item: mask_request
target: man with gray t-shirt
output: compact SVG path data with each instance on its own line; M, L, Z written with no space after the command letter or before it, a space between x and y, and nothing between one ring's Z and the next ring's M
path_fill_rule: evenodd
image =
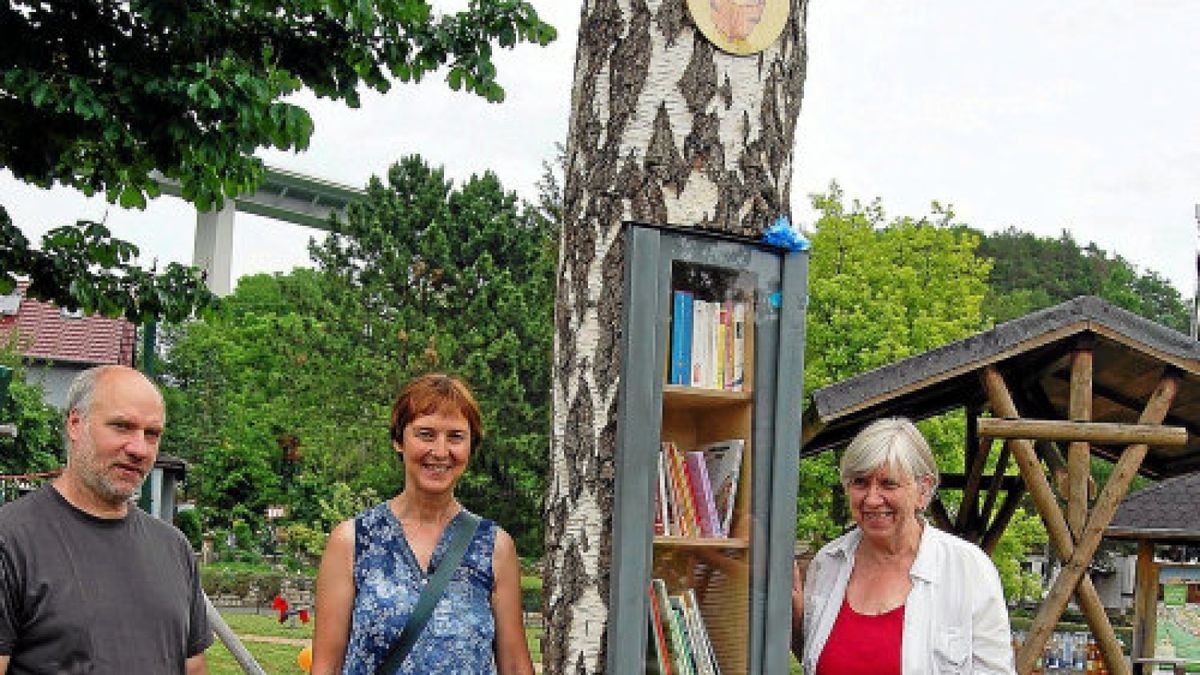
M154 465L165 421L163 398L155 385L137 371L121 366L101 366L81 373L69 388L65 428L68 450L67 468L53 483L0 509L0 675L55 673L177 673L191 675L207 673L204 651L212 642L198 572L189 544L176 529L130 506L130 500Z

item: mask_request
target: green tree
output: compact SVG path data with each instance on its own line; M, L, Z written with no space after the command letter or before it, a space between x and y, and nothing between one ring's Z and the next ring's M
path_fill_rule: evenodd
M310 115L286 97L302 89L357 107L360 86L386 93L393 81L410 82L447 65L447 84L499 102L504 97L492 59L493 46L511 47L522 40L546 45L556 34L525 0L473 0L465 11L438 16L426 0L362 2L290 0L268 3L237 0L203 3L151 0L127 3L86 0L70 3L17 0L0 7L0 24L5 38L0 46L0 165L20 180L46 187L59 183L127 207L144 208L147 198L159 195L158 174L179 182L182 195L203 211L220 206L225 197L253 190L263 175L263 162L252 154L260 147L304 150L314 129ZM30 295L71 308L102 309L85 289L95 286L89 274L129 260L112 256L113 247L128 249L125 242L91 240L79 250L91 264L74 268L75 277L56 275L6 227L0 227L0 293L12 288L14 274L31 277ZM138 304L175 287L145 278L131 288L108 288L107 302L129 315ZM188 277L187 298L196 299L195 278Z
M28 381L28 369L22 362L14 340L10 338L9 342L0 342L0 364L13 369L13 375L5 402L0 408L0 424L14 424L19 431L16 437L0 436L0 474L19 474L45 471L59 467L63 460L62 416L57 410L43 402L43 393L41 387Z
M168 429L170 445L194 463L202 501L219 518L238 500L252 509L277 499L286 502L294 520L316 527L328 525L317 505L336 498L324 486L343 482L358 493L394 494L403 480L387 431L391 403L403 381L433 368L463 375L479 397L488 434L460 488L465 504L506 525L526 555L540 551L541 506L549 421L549 366L556 227L539 209L524 206L489 173L457 188L418 158L409 157L392 168L386 181L373 180L367 196L325 240L310 247L320 269L245 278L212 316L172 332L165 368L173 419L184 420ZM301 457L290 485L284 482L280 440L294 441ZM249 496L239 486L254 486Z
M994 321L999 322L1022 316L1036 310L1066 301L1080 295L1096 295L1118 306L1177 330L1187 331L1190 318L1189 309L1178 291L1154 271L1141 272L1119 255L1111 256L1091 242L1085 247L1079 246L1071 234L1065 231L1057 238L1042 237L1010 228L994 234L975 233L980 237L979 254L991 260L993 264L988 280L989 290L984 309Z
M986 291L987 262L976 255L977 236L953 225L953 212L934 203L933 222L905 217L888 220L880 203L844 205L842 190L834 183L827 194L813 196L813 204L822 213L812 232L805 384L807 392L964 337L985 327L981 307ZM798 533L801 539L821 541L840 531L848 519L841 490L829 488L838 485L835 453L827 453L801 462ZM961 440L937 443L935 438L955 439L954 429L938 430L950 421L924 424L943 466L962 466Z
M310 249L320 268L336 281L331 287L343 296L334 310L341 325L358 327L386 375L384 390L365 400L390 401L402 381L433 368L461 374L472 386L481 404L488 435L461 486L465 503L508 526L524 555L541 550L541 500L548 445L552 312L558 225L542 210L519 204L515 195L504 191L493 173L475 177L456 190L440 171L429 168L417 157L407 157L390 170L386 184L373 180L366 201L351 208L347 217L324 242ZM395 490L397 474L380 476L374 487L384 495Z

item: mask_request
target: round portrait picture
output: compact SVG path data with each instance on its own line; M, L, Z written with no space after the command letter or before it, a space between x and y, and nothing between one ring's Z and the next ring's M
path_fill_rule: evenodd
M694 22L703 34L720 49L733 54L744 55L756 53L763 50L778 38L788 18L789 0L688 0L688 6Z

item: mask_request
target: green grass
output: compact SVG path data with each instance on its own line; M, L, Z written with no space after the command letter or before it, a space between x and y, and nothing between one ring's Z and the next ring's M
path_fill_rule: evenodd
M296 659L302 647L297 646L262 643L246 642L246 648L268 675L298 674L302 672ZM242 675L243 671L226 648L218 641L205 653L210 675Z
M279 623L276 616L264 614L222 613L223 617L234 633L240 636L255 635L303 639L312 639L312 624L298 624L293 628ZM254 642L243 638L243 644L268 675L281 675L302 673L296 660L302 646ZM242 675L242 671L228 650L218 639L206 654L210 675ZM525 634L534 663L541 663L541 628L528 628Z
M268 614L222 613L223 617L234 633L241 635L246 634L288 638L311 639L312 635L313 624L311 620L308 624L301 624L298 620L293 628L285 624L280 624L276 614Z

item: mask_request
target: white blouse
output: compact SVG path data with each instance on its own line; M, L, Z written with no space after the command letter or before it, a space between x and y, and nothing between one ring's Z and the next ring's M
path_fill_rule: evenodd
M906 600L902 640L902 675L957 673L977 675L1014 674L1012 642L1007 610L998 573L988 556L975 545L925 524L911 572L912 588ZM804 643L802 664L805 675L815 675L818 660L834 624L844 597L862 532L857 528L822 547L809 565L804 586Z

